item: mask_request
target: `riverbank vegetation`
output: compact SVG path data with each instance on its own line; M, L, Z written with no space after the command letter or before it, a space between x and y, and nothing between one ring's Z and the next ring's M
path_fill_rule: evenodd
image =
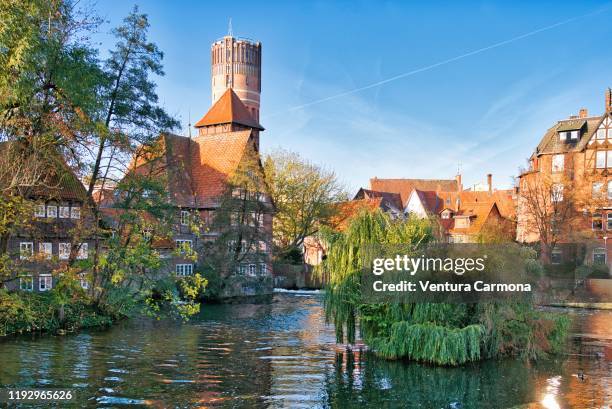
M428 221L419 219L393 220L386 214L379 212L363 212L353 220L344 232L325 231L321 234L328 246L328 255L321 267L330 278L325 297L326 318L335 324L338 342L355 343L357 327L365 343L381 356L390 359L405 358L440 365L460 365L470 361L507 356L517 356L534 359L560 351L564 344L569 324L565 317L537 311L529 302L483 302L474 304L422 303L367 303L363 301L360 286L360 279L366 253L372 245L412 244L419 247L433 241L432 227ZM524 257L533 259L532 266L536 264L535 253L525 250Z
M159 249L172 242L172 226L176 218L176 209L168 205L168 193L155 165L128 176L132 165L146 159L154 164L162 150L159 134L178 128L179 122L159 104L155 78L163 75L163 53L148 38L149 20L137 7L112 31L116 44L104 54L92 38L103 22L90 7L71 0L0 1L0 139L2 154L0 165L0 333L67 330L105 324L141 311L158 316L166 314L185 318L199 311L199 298L207 283L199 274L182 280L160 274L166 263ZM53 275L54 288L43 295L25 291L7 292L3 287L22 273L28 273L36 255L15 255L8 245L10 239L21 234L35 236L32 199L60 199L55 191L67 184L80 203L78 217L73 217L62 233L63 240L71 245L65 258L54 255L44 258L45 270ZM197 258L193 249L180 248L180 257ZM89 242L85 257L80 257L83 242ZM116 203L112 210L105 205L110 199Z

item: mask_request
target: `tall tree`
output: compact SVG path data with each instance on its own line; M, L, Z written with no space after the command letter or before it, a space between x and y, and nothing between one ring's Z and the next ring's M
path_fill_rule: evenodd
M317 232L320 225L326 221L333 213L333 204L339 201L346 200L346 195L334 172L326 170L302 158L298 154L282 150L278 150L267 156L264 165L267 181L276 210L273 226L274 240L280 256L286 256L297 250L302 245L305 238Z
M571 180L567 178L560 180L554 180L543 175L529 174L521 181L519 200L519 208L522 209L520 217L523 228L526 232L537 232L541 246L543 260L549 262L552 251L559 243L571 237L576 219L576 207L580 200Z

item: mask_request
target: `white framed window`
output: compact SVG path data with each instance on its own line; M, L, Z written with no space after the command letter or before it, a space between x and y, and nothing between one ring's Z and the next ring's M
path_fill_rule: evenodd
M256 264L249 264L248 267L248 273L246 273L250 276L256 276Z
M260 263L259 266L259 272L261 275L265 275L268 274L268 265L265 263Z
M52 252L52 243L50 242L42 242L40 243L39 244L39 253L47 259L51 259L53 253Z
M77 259L81 259L81 260L89 258L88 257L88 243L81 243L77 254Z
M176 241L175 239L176 248L180 250L182 254L186 252L192 248L192 240L184 239L177 239Z
M179 276L189 276L193 274L193 264L176 264L176 269L175 267L176 275Z
M609 180L607 184L607 198L611 200L612 200L612 180Z
M60 206L59 209L59 217L62 218L70 218L70 207L68 206Z
M604 248L595 248L593 251L593 264L605 265L607 262L607 250Z
M27 259L33 256L33 243L31 242L21 242L20 245L20 259Z
M563 195L564 185L562 184L554 184L553 186L552 184L552 189L551 198L552 202L559 202L563 201Z
M245 264L240 264L239 269L240 274L245 275L246 275L248 270L248 266Z
M70 212L70 218L75 219L80 219L81 215L81 208L78 206L72 206Z
M189 224L189 212L185 210L182 210L180 216L180 221L181 225L186 226Z
M552 172L562 172L564 168L564 155L562 154L556 154L558 155L553 155L552 160Z
M45 204L37 204L35 207L35 209L34 216L40 218L45 218L46 216L46 208Z
M612 230L612 213L607 213L607 230Z
M53 205L48 205L47 208L47 217L50 218L57 218L57 206Z
M71 243L59 243L58 254L60 260L65 260L69 259L71 250Z
M51 274L40 274L39 277L39 291L47 291L51 289L52 289L52 278Z
M24 275L26 276L21 276L19 279L19 286L20 290L25 291L33 291L33 277L30 275Z
M560 132L559 133L559 137L561 141L565 141L567 138L567 136L568 132L562 131Z
M598 128L596 139L604 139L606 138L606 134L605 129L601 128L599 130Z
M577 140L579 135L579 131L577 130L573 130L575 131L571 131L570 138L572 140Z
M596 168L601 169L605 168L606 166L606 151L597 151L596 154Z
M592 198L597 198L601 197L603 184L602 182L594 182L592 185Z

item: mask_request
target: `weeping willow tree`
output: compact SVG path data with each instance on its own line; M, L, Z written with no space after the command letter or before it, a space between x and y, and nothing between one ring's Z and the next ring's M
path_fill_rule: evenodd
M431 243L434 239L432 226L429 221L413 218L406 220L393 220L386 213L364 211L353 219L346 230L341 233L323 229L320 234L328 249L326 259L320 267L330 277L325 294L325 306L326 320L335 323L337 342L355 343L358 326L362 338L378 355L390 359L406 358L441 365L459 365L471 361L503 355L518 355L535 358L558 349L563 342L568 324L567 320L537 312L530 305L523 303L489 303L467 304L429 303L364 303L361 296L360 281L363 264L372 245L410 245L416 248Z

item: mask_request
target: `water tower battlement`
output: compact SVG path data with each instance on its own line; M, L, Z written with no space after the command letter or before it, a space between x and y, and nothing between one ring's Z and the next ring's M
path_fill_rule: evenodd
M235 37L230 34L212 43L211 49L211 77L212 101L213 105L222 95L230 87L245 105L255 120L259 121L261 85L261 43L244 38Z

